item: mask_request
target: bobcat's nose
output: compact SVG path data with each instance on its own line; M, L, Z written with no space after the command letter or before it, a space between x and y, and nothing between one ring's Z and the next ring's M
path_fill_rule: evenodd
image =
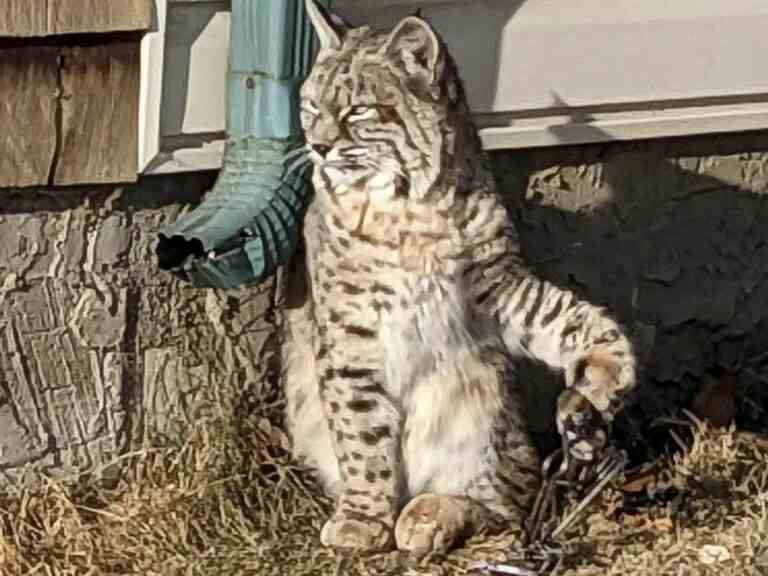
M324 144L312 144L311 147L313 151L323 158L324 158L329 154L332 149L332 146Z

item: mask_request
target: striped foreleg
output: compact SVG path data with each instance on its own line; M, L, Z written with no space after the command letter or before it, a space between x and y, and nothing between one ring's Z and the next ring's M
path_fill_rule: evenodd
M604 309L579 299L575 294L529 275L511 282L498 298L496 314L501 326L505 340L510 347L519 349L550 366L564 371L567 390L559 398L557 412L557 427L574 456L590 461L605 442L605 435L600 428L601 421L610 422L623 405L623 400L636 383L636 358L630 341L621 327Z

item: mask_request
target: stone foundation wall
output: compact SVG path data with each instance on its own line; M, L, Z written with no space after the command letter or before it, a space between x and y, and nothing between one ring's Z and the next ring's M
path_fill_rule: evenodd
M191 420L211 397L236 404L264 382L274 363L274 281L254 289L225 293L194 289L157 270L152 249L157 228L195 204L213 183L213 174L146 179L138 185L121 188L0 191L0 485L17 481L24 469L64 474L106 464L146 431L173 436L177 423Z
M104 464L123 451L145 430L173 435L175 422L195 419L195 411L215 396L237 405L265 385L275 366L279 319L276 282L227 293L193 289L156 270L151 246L158 227L194 205L214 181L212 173L145 179L137 185L118 188L0 191L0 484L16 481L24 469L64 473ZM527 257L542 276L615 310L637 333L651 354L644 373L643 406L648 412L660 411L671 402L687 402L696 387L717 367L736 373L742 394L764 399L768 330L768 132L686 139L493 153L496 175L518 221ZM554 391L534 395L534 404L549 405ZM533 371L528 383L536 390L538 378ZM543 416L539 429L546 429L550 419Z
M640 405L647 414L660 413L672 403L686 404L700 384L723 370L735 374L739 393L755 409L766 406L768 370L768 132L751 133L499 153L493 155L495 171L519 223L525 254L541 276L615 310L623 321L634 327L646 358Z

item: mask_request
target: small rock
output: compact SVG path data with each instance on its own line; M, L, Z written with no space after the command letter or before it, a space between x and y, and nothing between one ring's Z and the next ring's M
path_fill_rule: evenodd
M711 565L717 563L724 562L730 559L731 556L727 548L717 545L703 545L698 552L698 559L702 564Z

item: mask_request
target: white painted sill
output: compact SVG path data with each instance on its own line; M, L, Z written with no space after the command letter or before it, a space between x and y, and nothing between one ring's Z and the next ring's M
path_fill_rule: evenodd
M335 0L334 9L352 22L386 26L417 9L438 28L457 62L486 149L521 148L768 129L768 66L763 65L768 49L768 2L761 0L543 0ZM219 168L223 149L223 117L228 17L226 0L158 0L159 30L143 39L140 167L143 173L167 173ZM164 56L164 47L176 41L165 33L169 4L176 17L168 32L184 31L179 14L205 11L217 6L222 8L194 41L190 53L186 106L182 115L162 93L179 89L170 83L174 76L162 73L164 68L175 65ZM164 115L181 117L182 133L164 134ZM184 143L178 147L163 145L168 141Z

